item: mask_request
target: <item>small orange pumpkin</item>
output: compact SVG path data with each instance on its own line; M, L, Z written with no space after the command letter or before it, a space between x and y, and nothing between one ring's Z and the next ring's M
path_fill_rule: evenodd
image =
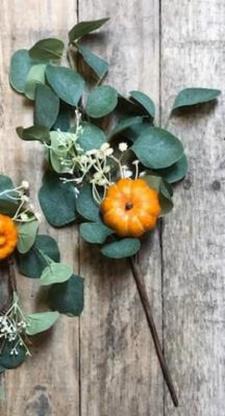
M126 179L121 179L109 187L105 197L101 205L101 210L104 223L115 231L119 236L123 237L127 236L134 237L139 237L146 232L154 228L158 217L160 213L160 206L157 191L149 187L146 181L142 179L135 179L135 180L124 178Z
M1 260L7 257L14 251L17 244L18 237L17 228L15 224L12 219L8 216L0 214L0 260Z

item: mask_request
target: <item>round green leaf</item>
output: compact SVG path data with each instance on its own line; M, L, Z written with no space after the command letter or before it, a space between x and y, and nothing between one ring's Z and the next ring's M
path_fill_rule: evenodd
M96 54L92 53L90 49L81 45L79 45L78 48L79 53L80 53L84 60L88 65L95 73L99 78L102 78L107 73L108 69L108 63L104 60L98 56Z
M39 201L44 214L47 220L52 226L57 227L62 227L74 221L77 217L76 210L76 197L74 187L74 185L70 183L63 183L58 177L58 176L51 172L47 172L44 176L43 180L43 184L39 192Z
M72 275L69 280L63 283L57 284L52 285L49 291L49 304L52 309L64 314L71 316L79 316L83 310L84 302L84 279L79 276Z
M36 125L43 126L50 129L56 121L59 111L60 101L58 97L48 86L39 84L36 88L35 102L34 117L34 124Z
M60 40L55 38L47 38L39 41L29 50L29 54L31 58L36 59L45 60L56 60L61 59L64 47L64 43Z
M72 268L68 265L63 263L59 263L51 262L43 271L40 278L40 284L44 286L53 284L54 283L59 283L64 282L70 278L73 272Z
M155 107L154 102L151 100L152 99L142 92L135 90L130 92L130 96L133 101L138 104L153 118L155 117Z
M109 139L110 138L120 133L125 130L126 130L134 126L135 125L139 125L142 121L142 117L138 116L134 116L136 117L127 117L119 121L113 129L109 135Z
M18 253L18 259L19 271L26 276L32 278L39 278L46 267L46 261L41 253L43 253L51 259L56 262L60 262L60 256L58 247L56 241L52 237L45 235L38 235L34 244L30 250L26 254L22 254Z
M72 115L71 108L70 106L63 102L60 102L60 106L59 113L57 117L56 121L53 126L53 130L62 130L60 131L65 132L69 131L70 127L71 115Z
M17 92L22 93L25 91L25 87L28 74L32 66L32 61L27 50L23 49L21 49L14 53L11 59L10 65L10 69L9 80L11 85Z
M80 227L80 234L82 238L86 241L90 243L97 244L103 244L108 236L114 233L113 232L113 231L102 223L98 222L99 223L82 223Z
M78 212L82 217L94 222L99 221L99 208L94 199L92 193L91 185L86 185L81 188L81 189L76 202L76 207Z
M135 142L131 148L134 152L143 165L149 168L156 169L165 168L170 166L177 162L182 156L184 151L183 146L179 139L177 138L169 132L160 128L153 127L147 130L149 131L140 136Z
M59 98L65 102L73 106L76 106L82 94L84 89L85 83L82 77L78 73L71 69L64 67L48 65L46 69L46 76L49 83Z
M117 105L118 101L118 96L117 92L113 87L109 86L99 86L94 89L90 94L87 101L86 111L89 116L93 118L99 118L104 116L112 112Z
M46 127L36 125L26 128L21 127L21 126L16 128L16 131L19 137L24 140L31 141L39 141L42 143L47 143L47 145L50 141L50 134L48 128Z
M18 207L18 201L12 199L12 196L18 196L13 192L14 186L12 181L8 176L2 175L0 175L0 212L7 215L12 216L15 214Z
M69 41L72 42L75 40L80 38L88 34L89 33L98 29L103 25L110 19L108 18L102 18L104 19L100 19L92 21L84 21L77 24L70 30L68 35L69 37Z
M7 369L12 369L16 368L22 364L25 361L26 357L26 351L23 345L18 344L17 348L17 354L10 354L17 342L17 340L16 339L14 342L10 342L6 341L2 350L1 349L0 358L0 366L1 366Z
M30 100L34 100L35 98L35 91L38 84L45 84L45 76L46 64L38 64L32 66L28 74L24 92L25 92L26 97L30 99Z
M221 93L221 91L216 89L200 88L186 88L179 92L179 93L176 98L173 106L173 110L183 107L191 106L208 102L216 99Z
M136 238L125 238L118 241L113 242L109 244L104 245L101 250L102 254L108 257L116 259L124 258L132 256L139 251L141 245L140 244L140 240Z
M185 177L187 173L188 167L188 163L186 155L184 154L175 164L168 168L161 170L158 171L160 175L161 176L169 183L174 183L179 181Z
M17 228L18 230L18 239L17 248L20 253L23 254L29 251L33 245L35 241L38 229L39 224L37 220L33 220L33 221L25 223L19 224Z
M59 317L59 313L57 312L48 311L46 312L41 312L27 315L26 317L27 325L26 330L26 334L32 336L34 335L45 331L52 327L58 319Z
M82 131L79 137L78 142L82 149L86 151L88 151L94 149L99 149L104 142L106 141L106 137L104 132L98 127L93 124L87 122L83 122L82 125Z

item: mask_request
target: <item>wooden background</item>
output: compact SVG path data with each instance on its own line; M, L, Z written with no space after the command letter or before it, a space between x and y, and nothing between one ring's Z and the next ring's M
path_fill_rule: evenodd
M0 400L0 416L224 416L225 412L225 262L223 253L225 245L225 198L224 194L225 168L225 105L223 94L217 106L207 106L198 113L172 119L169 128L182 139L190 158L190 169L186 180L176 188L174 212L165 220L162 235L157 231L144 252L140 255L157 325L168 362L179 394L180 408L174 409L164 384L144 315L133 279L125 262L118 265L102 260L95 250L80 242L76 227L56 231L44 224L42 229L57 237L65 260L74 263L74 269L86 278L85 310L80 320L63 317L48 339L43 338L35 345L33 357L17 370L8 372L1 377ZM201 86L225 89L225 0L9 0L2 0L0 14L1 41L0 46L0 169L18 180L29 179L33 186L33 196L38 189L41 180L43 156L41 146L21 142L16 136L14 127L21 125L28 126L31 122L31 108L24 103L21 97L12 92L8 84L9 59L14 51L31 45L42 37L54 36L66 38L67 31L78 20L90 20L110 15L112 21L105 26L104 34L93 46L112 63L108 79L124 94L136 88L150 94L159 108L158 119L163 123L176 93L183 87ZM35 307L38 282L17 276L27 311Z

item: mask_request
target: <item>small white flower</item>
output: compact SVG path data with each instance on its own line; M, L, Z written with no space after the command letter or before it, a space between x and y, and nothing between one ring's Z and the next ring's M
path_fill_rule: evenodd
M127 143L123 142L119 143L119 146L118 147L121 152L125 152L126 151L128 147Z
M104 151L106 152L104 152L106 156L111 156L113 152L113 148L109 147L109 148Z
M124 176L124 178L128 178L132 177L133 173L131 170L125 170L123 174Z
M22 201L27 202L29 201L29 197L26 195L22 195L21 198Z
M23 180L21 184L21 185L24 190L28 190L30 186L28 181L24 180Z
M97 152L98 154L98 150L96 149L92 149L86 152L87 157L88 156L91 156L96 154Z
M137 166L140 162L138 161L140 160L134 160L132 163L132 164Z
M110 147L109 143L103 143L100 148L100 150L104 152L106 150Z
M148 173L145 171L141 171L143 172L140 172L139 176L142 177L146 175Z
M29 218L27 214L22 212L20 215L20 217L22 221L23 222L27 222L27 221Z

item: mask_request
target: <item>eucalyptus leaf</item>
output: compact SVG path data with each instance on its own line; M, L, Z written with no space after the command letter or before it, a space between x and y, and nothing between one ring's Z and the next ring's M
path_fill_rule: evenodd
M154 102L151 100L152 99L142 92L135 90L130 92L130 96L133 101L138 104L153 118L155 117L155 107Z
M23 254L29 251L33 245L35 241L38 229L39 224L37 220L35 220L28 222L19 224L17 228L18 230L18 239L17 248L20 253Z
M6 341L5 343L4 343L0 353L0 366L1 366L7 369L12 369L16 368L22 364L25 360L26 358L26 350L24 346L19 343L18 344L16 348L17 352L17 354L11 354L12 350L19 340L20 339L17 339L13 342Z
M16 91L20 93L24 93L25 89L26 82L28 74L33 64L31 59L27 50L23 49L21 49L14 53L11 59L10 65L10 69L9 80L11 85Z
M88 242L94 244L103 244L109 235L113 234L113 230L112 230L102 223L101 222L97 222L95 223L82 223L80 227L80 234L83 239Z
M109 19L110 18L102 18L104 19L100 19L92 21L84 21L77 24L70 30L68 35L69 37L69 41L72 42L98 29L106 23Z
M80 135L79 136L78 142L81 147L85 152L94 149L99 149L104 142L106 142L106 137L104 132L98 127L91 123L87 122L83 122L82 125L82 130Z
M65 102L72 106L76 106L82 95L85 85L85 83L83 79L78 73L71 69L64 67L48 65L46 69L46 76L49 83L58 97Z
M78 212L82 217L94 222L99 221L99 208L95 201L93 197L91 186L92 185L84 185L81 189L76 202L76 207Z
M133 116L135 117L127 117L119 121L110 133L109 136L109 138L121 133L123 131L128 129L129 128L134 126L135 125L139 125L142 121L142 117L138 116Z
M178 161L182 156L184 151L183 146L179 139L166 130L160 129L162 128L152 127L147 132L143 134L136 140L131 148L143 165L149 168L155 169L159 169L168 167L172 165Z
M122 238L124 239L107 244L106 244L102 247L101 251L104 256L116 259L124 258L132 256L138 252L140 248L140 240L136 238Z
M46 64L37 64L32 66L27 76L27 78L24 92L27 98L31 99L29 100L34 100L35 98L35 91L38 84L45 84L45 76Z
M46 256L56 262L60 262L60 256L58 246L56 242L52 237L45 235L38 235L33 246L31 248L27 253L23 254L18 253L18 259L19 271L26 276L32 278L39 278L41 275L47 264L46 260L44 256Z
M99 86L97 87L89 94L86 107L86 111L89 116L93 118L99 118L104 116L110 113L114 110L117 105L118 101L118 96L117 92L113 87L103 85L105 86Z
M199 88L186 88L179 92L176 98L175 99L172 110L173 110L184 107L196 105L209 102L210 101L215 100L221 93L221 91L217 89Z
M63 53L64 47L64 43L60 40L56 38L47 38L39 41L29 50L29 54L31 58L35 59L46 60L56 60L61 59Z
M48 128L46 127L36 125L26 128L21 127L21 126L16 128L16 131L19 137L24 140L29 141L40 141L41 143L45 143L49 144L50 140L50 134Z
M159 201L161 209L160 215L161 217L165 215L171 211L173 207L173 203L172 198L173 192L172 188L162 177L155 175L147 175L142 178L148 183L149 186L157 191L159 196Z
M74 185L70 183L63 183L59 178L59 177L52 172L47 172L44 176L43 180L43 184L39 192L39 201L44 214L47 220L52 226L57 227L62 227L72 222L77 218L76 209L76 197L74 187Z
M40 284L44 286L49 285L56 283L61 283L66 281L70 278L73 273L73 269L68 265L63 263L59 263L51 262L50 263L43 271L40 278Z
M19 206L18 201L12 199L12 197L16 197L17 196L15 192L13 191L14 187L12 180L7 176L5 175L0 175L0 210L1 214L5 214L11 216L12 216L16 213L18 206Z
M78 50L80 54L88 65L95 73L99 78L103 78L104 76L108 71L108 63L103 59L95 54L88 48L79 44L78 46Z
M161 170L156 171L169 183L173 183L177 182L181 180L186 176L188 168L188 163L186 155L184 154L177 162L168 168Z
M71 316L79 316L83 310L84 302L84 279L79 276L73 274L70 279L63 283L57 284L53 284L49 290L48 298L49 300L49 304L52 309L64 314Z
M60 102L60 107L58 115L56 120L52 128L54 130L58 130L58 129L64 132L65 132L69 131L70 127L70 123L71 119L72 111L71 112L72 107L63 102Z
M56 121L59 111L60 101L58 97L48 86L39 84L36 88L35 102L34 117L34 124L36 125L43 126L50 129Z
M42 312L30 314L26 316L27 325L26 330L26 334L32 336L39 333L43 332L47 330L53 326L60 316L58 312L46 311L48 312Z

